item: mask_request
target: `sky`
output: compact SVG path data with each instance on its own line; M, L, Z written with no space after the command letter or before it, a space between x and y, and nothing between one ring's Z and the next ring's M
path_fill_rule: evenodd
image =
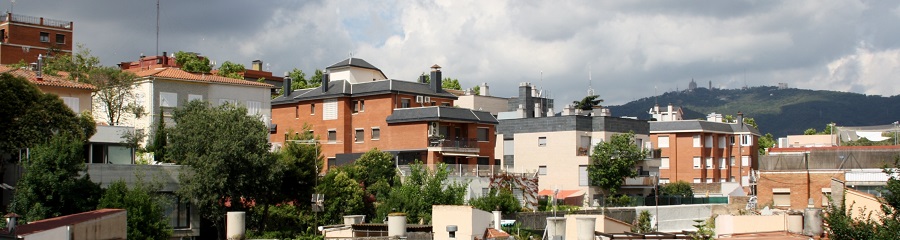
M87 0L72 1L64 0L1 0L0 8L20 14L74 22L74 41L85 46L106 65L135 60L140 56L187 51L200 53L220 64L227 60L249 67L252 60L263 60L268 70L279 76L295 67L309 73L352 56L366 60L382 70L389 78L412 81L435 64L443 66L443 77L457 78L465 89L486 82L493 96L514 97L520 82L530 82L556 100L556 108L584 97L590 87L610 106L671 91L684 90L692 79L701 87L730 88L769 86L786 83L792 88L843 91L886 96L900 95L900 1L527 1L500 0L374 1L306 1L160 0L158 54L157 49L157 1Z

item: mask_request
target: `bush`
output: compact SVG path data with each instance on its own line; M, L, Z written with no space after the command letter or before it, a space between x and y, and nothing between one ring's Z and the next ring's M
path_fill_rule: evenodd
M682 196L689 197L693 196L693 192L690 184L684 181L680 180L673 183L669 183L662 186L660 190L661 195Z
M518 212L522 209L520 203L509 190L503 189L498 190L492 188L487 196L471 199L469 202L470 205L478 209L486 211L491 211L498 210L503 212L503 214L508 214Z

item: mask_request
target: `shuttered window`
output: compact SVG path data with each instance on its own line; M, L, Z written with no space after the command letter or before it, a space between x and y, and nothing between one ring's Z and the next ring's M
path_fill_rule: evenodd
M337 99L328 99L324 100L324 107L323 120L333 120L337 119L338 113Z
M588 166L586 165L580 165L579 168L579 186L588 186L589 182L588 172L587 170Z
M669 137L667 136L659 136L658 139L658 146L661 148L668 148L669 146Z

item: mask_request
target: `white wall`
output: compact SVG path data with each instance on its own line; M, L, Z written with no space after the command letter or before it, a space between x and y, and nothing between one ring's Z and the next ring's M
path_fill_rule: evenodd
M346 80L351 83L370 82L374 80L383 80L387 78L379 72L375 70L362 68L352 67L335 70L329 73L329 81L338 80Z
M500 112L504 112L508 111L508 99L496 97L475 95L467 95L463 96L459 96L457 100L453 103L462 108L485 111L490 112L491 114L496 116ZM544 109L545 112L548 109Z
M255 87L236 85L210 84L208 92L208 99L214 106L218 106L221 99L226 99L235 100L237 105L246 107L247 101L253 101L260 102L260 114L269 123L271 119L271 96L269 88L259 87Z
M24 240L52 240L69 239L69 233L68 226L62 226L56 228L27 235L24 236Z

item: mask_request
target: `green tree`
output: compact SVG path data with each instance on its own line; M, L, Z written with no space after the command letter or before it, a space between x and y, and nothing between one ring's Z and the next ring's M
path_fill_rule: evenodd
M74 55L68 53L52 54L44 59L44 64L41 69L44 74L58 76L59 71L67 72L69 74L68 78L72 80L80 81L84 82L89 72L100 66L100 60L91 54L91 50L80 44L76 44L76 50Z
M378 150L377 148L374 148L363 154L353 165L353 178L359 181L364 187L371 186L380 181L388 183L392 183L397 173L392 154Z
M115 126L119 125L123 115L129 114L137 118L142 117L145 113L144 108L137 103L134 91L135 85L135 81L139 78L134 74L115 67L98 67L88 71L86 81L99 89L92 93L94 107L104 114L103 118L109 126Z
M626 178L636 177L637 173L635 163L646 158L648 153L635 144L633 132L628 133L615 134L607 141L601 142L595 146L593 152L590 157L591 163L588 167L588 174L591 185L600 187L606 193L615 194Z
M691 197L693 196L693 192L690 184L684 181L680 180L675 182L666 184L661 186L660 191L661 195Z
M898 165L900 167L900 157L894 159L893 165L889 167L885 166L884 171L889 177L888 181L883 193L883 198L878 199L882 203L879 215L880 221L870 215L855 219L852 218L851 209L845 207L846 202L842 202L837 204L831 204L825 211L824 220L828 235L835 239L896 239L897 233L900 232L900 193L900 179L896 173Z
M24 164L25 173L18 182L14 198L10 207L10 211L23 215L26 221L33 221L94 210L101 193L99 185L92 182L88 174L81 175L85 169L83 152L85 139L76 137L66 134L55 134L48 143L39 145L31 150L30 158Z
M167 126L164 119L165 119L163 112L163 110L160 110L157 123L155 125L155 131L153 135L153 141L147 149L155 154L153 154L154 161L159 162L167 162L166 155L167 148L168 142L168 135Z
M754 128L754 129L758 129L758 126L754 118L743 118L743 122L748 125Z
M307 88L311 88L318 87L320 86L324 78L325 72L320 69L316 69L313 76L307 81Z
M175 54L176 62L184 71L198 73L209 73L212 67L209 61L206 57L199 56L195 53L180 51Z
M814 128L809 128L804 131L804 135L816 135L817 133L816 129Z
M386 199L377 206L377 216L376 221L385 218L390 212L402 212L407 214L407 218L409 222L417 222L421 221L427 224L431 222L431 205L463 205L465 193L468 183L452 182L447 181L449 173L445 164L437 164L434 171L419 163L410 165L410 175L405 178L401 183L395 183Z
M657 230L652 226L651 220L651 216L650 212L646 210L642 210L639 214L638 218L636 219L632 227L631 231L638 233L649 233Z
M249 116L246 109L229 104L211 107L207 102L193 101L175 110L173 116L176 126L168 130L168 144L166 150L166 158L172 159L175 163L186 166L179 177L180 187L177 193L184 199L188 199L200 216L209 220L222 233L223 221L227 210L246 210L245 204L264 196L269 189L259 187L270 183L271 166L276 165L275 159L269 155L268 130L263 123L254 116Z
M589 111L593 109L594 107L599 106L604 100L599 98L599 95L590 95L592 96L587 96L582 99L583 100L577 101L573 101L574 106L576 109L580 109L585 111Z
M164 207L172 203L168 198L158 193L161 188L158 184L147 183L139 173L134 187L129 188L123 180L116 181L109 185L100 199L98 208L114 208L125 209L127 212L127 233L128 239L169 239L172 234L172 230L168 224L169 220L165 213Z
M480 95L480 87L481 86L477 85L472 88L472 93L475 95Z
M442 88L445 89L450 89L461 90L461 86L458 80L457 79L445 78L444 78L441 83L442 83Z
M514 196L510 190L506 189L499 189L491 188L488 195L471 199L469 202L470 205L477 209L483 210L488 212L498 210L503 212L503 214L509 214L521 211L522 207L518 199Z
M350 174L344 169L335 169L330 171L325 175L316 190L324 196L324 211L323 215L325 224L333 224L341 222L342 216L349 215L360 214L364 212L364 206L363 197L364 193L358 182L350 177Z
M291 85L292 90L303 89L308 88L308 80L306 79L306 75L302 70L295 68L292 71L288 72L288 78L289 76L292 80Z
M217 75L230 78L237 79L244 79L242 73L246 71L244 65L235 63L228 61L224 61L226 62L222 63L218 70Z
M766 149L774 147L774 146L777 143L771 133L767 133L759 138L758 140L758 144L759 148L758 150L760 155L765 155L766 153Z
M319 171L323 169L324 159L322 155L321 145L317 144L318 138L310 131L311 126L306 124L298 131L287 130L289 132L296 132L296 134L289 135L284 145L278 153L278 164L283 166L284 171L282 181L282 191L285 195L285 200L289 201L298 200L307 201L314 192Z

